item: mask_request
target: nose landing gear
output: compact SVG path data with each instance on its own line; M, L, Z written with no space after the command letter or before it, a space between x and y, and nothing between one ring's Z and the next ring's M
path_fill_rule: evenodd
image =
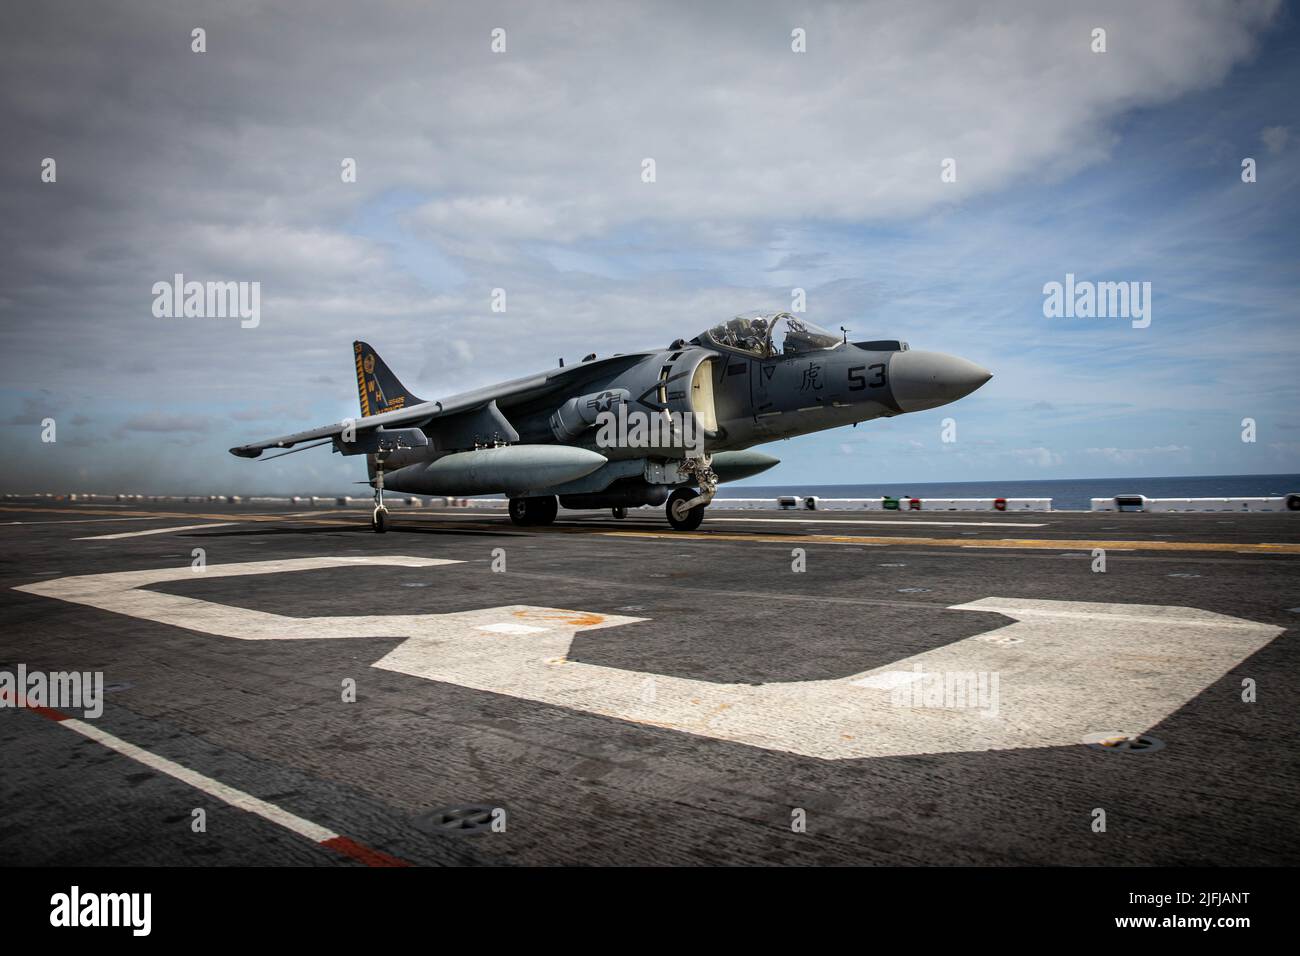
M669 523L676 530L688 531L697 529L702 522L705 509L715 496L718 479L711 467L711 457L705 456L698 458L687 458L682 469L693 475L700 485L700 492L687 487L674 489L666 503L666 512Z
M671 493L666 504L666 512L669 523L675 530L690 531L699 527L703 520L705 505L701 504L692 506L691 502L698 500L700 496L693 488L677 488Z

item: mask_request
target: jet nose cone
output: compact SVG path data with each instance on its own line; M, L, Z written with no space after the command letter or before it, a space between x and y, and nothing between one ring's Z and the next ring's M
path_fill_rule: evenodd
M991 379L992 373L981 366L961 358L941 353L908 350L896 353L890 359L889 376L894 399L905 413L938 407L957 400L971 393Z

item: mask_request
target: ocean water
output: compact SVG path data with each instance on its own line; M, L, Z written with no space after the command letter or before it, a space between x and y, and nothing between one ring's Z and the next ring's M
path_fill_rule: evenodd
M718 497L774 497L778 495L811 495L840 498L871 498L885 496L937 497L941 498L1044 497L1053 499L1053 508L1061 510L1088 510L1092 497L1108 497L1120 494L1141 494L1151 498L1172 497L1238 497L1277 496L1300 492L1300 474L1172 477L1026 480L954 482L904 482L840 485L722 485Z

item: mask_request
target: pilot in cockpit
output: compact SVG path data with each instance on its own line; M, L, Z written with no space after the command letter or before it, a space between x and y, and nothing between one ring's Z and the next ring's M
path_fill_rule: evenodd
M729 342L733 347L755 354L763 354L767 333L767 322L761 318L750 319L743 317L737 317L728 321L726 325Z

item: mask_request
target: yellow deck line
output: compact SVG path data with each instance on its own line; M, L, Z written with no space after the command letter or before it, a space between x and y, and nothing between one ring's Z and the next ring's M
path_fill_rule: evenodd
M774 535L716 532L700 533L608 530L591 532L600 536L682 540L743 541L761 543L831 544L888 546L898 545L992 549L1073 550L1087 549L1285 554L1300 554L1300 543L1268 543L1098 539L980 539L971 537L951 538L912 536L872 536L816 534L788 534ZM74 513L169 518L185 517L214 520L264 522L288 521L295 523L344 525L358 523L342 519L343 512L334 511L335 518L325 517L332 512L323 512L320 518L290 518L285 515L230 512L215 514L178 511L158 512L112 509L50 508L0 506L0 512ZM547 528L544 533L582 533L588 530L579 524ZM399 512L402 517L420 516L421 511ZM461 523L470 524L477 515L466 515ZM368 517L364 511L357 511L355 518ZM482 525L483 529L497 530L500 526ZM429 512L428 517L442 517ZM544 530L529 528L520 531Z
M913 536L779 535L745 535L718 533L608 531L599 533L607 536L705 540L748 541L766 543L796 543L862 545L917 545L987 549L1077 550L1086 549L1234 552L1300 554L1300 544L1264 544L1225 542L1202 542L1056 539L1010 539L982 540L965 537L956 539Z

